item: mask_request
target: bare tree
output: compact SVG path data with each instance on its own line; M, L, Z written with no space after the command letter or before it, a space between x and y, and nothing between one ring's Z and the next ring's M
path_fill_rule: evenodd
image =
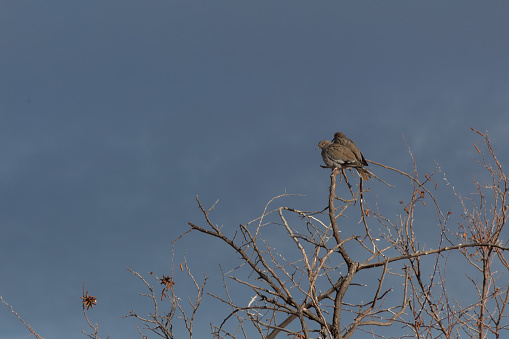
M217 292L209 294L230 308L223 322L213 327L214 338L246 338L255 330L261 338L274 338L281 335L293 338L349 338L357 331L376 337L389 337L380 328L392 326L398 329L396 337L437 338L456 338L463 335L486 338L489 333L499 338L508 325L504 310L509 296L507 273L509 267L503 253L509 249L500 237L507 218L508 181L486 135L483 139L487 154L475 146L481 157L478 162L492 180L484 185L474 180L476 191L472 198L465 198L456 193L437 164L435 171L420 178L414 160L414 171L408 173L371 161L371 163L408 178L411 186L408 201L400 201L404 212L392 219L383 214L376 201L369 203L364 199L370 190L363 190L362 179L348 197L336 196L338 173L347 182L345 171L334 170L331 174L327 208L323 211L304 211L285 206L269 209L273 202L289 194L272 198L260 217L238 228L232 236L227 234L210 219L216 204L206 210L197 197L198 205L205 219L205 227L189 222L191 229L220 240L236 252L240 260L239 265L224 274L224 297ZM436 179L439 175L456 196L463 210L462 221L451 227L452 211L443 212L434 194L438 187ZM437 227L426 226L438 241L426 249L415 235L416 212L420 209L433 212ZM448 276L448 260L452 255L457 263L463 256L465 278L474 289L476 296L456 294L452 287L464 278ZM346 228L356 214L355 222L363 225L359 234L343 236L341 230ZM231 292L233 282L236 296L250 294L251 302L238 301ZM327 220L321 218L325 213Z
M144 326L143 330L148 330L161 337L168 339L172 339L177 337L181 337L182 334L175 335L174 330L175 321L182 321L188 333L190 339L193 337L193 330L196 314L201 304L207 278L203 277L203 281L200 285L193 275L185 259L183 263L179 265L181 272L185 270L197 293L193 301L188 295L187 307L183 304L181 299L174 293L174 287L176 283L174 280L174 253L172 249L172 255L171 276L164 276L160 279L151 272L150 275L158 282L163 285L160 295L156 292L154 287L148 282L138 273L128 268L128 270L140 279L144 284L150 293L141 293L139 294L151 300L154 311L147 316L141 316L132 309L126 317L133 317L141 321ZM138 331L143 338L148 338L139 327ZM184 283L181 279L180 283Z

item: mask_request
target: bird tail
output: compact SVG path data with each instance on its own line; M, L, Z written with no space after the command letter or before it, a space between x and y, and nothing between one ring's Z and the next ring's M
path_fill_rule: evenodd
M357 168L357 173L358 171L359 176L361 176L364 180L369 181L369 179L372 175L369 171L363 168Z

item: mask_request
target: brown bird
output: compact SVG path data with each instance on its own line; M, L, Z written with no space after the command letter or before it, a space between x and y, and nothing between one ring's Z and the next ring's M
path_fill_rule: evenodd
M317 148L322 149L321 155L324 162L327 165L326 168L337 168L339 169L352 168L356 169L358 173L364 180L369 181L371 173L363 168L367 163L361 153L352 141L345 137L347 140L340 138L345 135L339 132L335 134L340 133L338 141L334 143L327 140L320 141Z

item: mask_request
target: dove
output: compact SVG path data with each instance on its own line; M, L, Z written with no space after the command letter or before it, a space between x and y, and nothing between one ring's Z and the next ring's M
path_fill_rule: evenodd
M351 144L348 148L347 144L339 143L334 143L328 140L323 140L318 143L318 148L322 150L321 152L322 158L327 168L337 168L339 169L352 168L356 169L358 173L364 180L369 181L371 173L363 168L367 163L355 144L350 140ZM360 157L356 154L355 150L357 150Z

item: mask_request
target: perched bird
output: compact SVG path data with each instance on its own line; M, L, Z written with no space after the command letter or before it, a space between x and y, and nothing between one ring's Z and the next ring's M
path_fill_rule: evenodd
M356 169L358 173L364 180L369 181L371 173L363 168L363 167L368 165L358 148L354 143L340 132L335 134L335 141L336 139L336 135L339 142L333 142L326 140L320 141L317 148L322 149L321 154L324 162L327 168L337 168L339 169L352 168Z

